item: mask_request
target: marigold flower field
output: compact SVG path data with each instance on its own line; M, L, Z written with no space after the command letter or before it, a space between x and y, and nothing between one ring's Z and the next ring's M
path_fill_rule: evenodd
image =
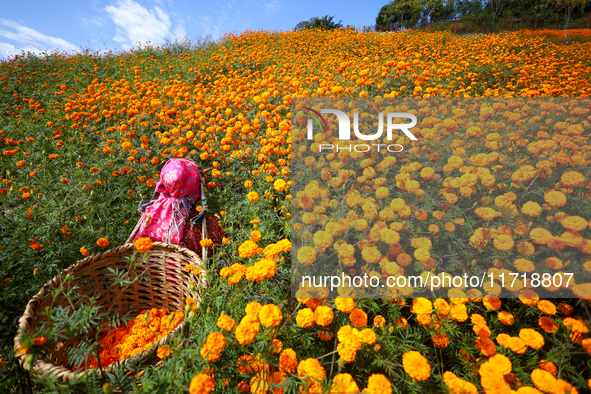
M12 347L18 321L28 300L51 278L76 261L124 243L138 219L137 203L150 197L164 161L172 157L192 158L203 168L213 167L207 182L208 206L218 214L227 236L202 269L185 268L207 278L208 288L201 290L201 302L187 298L184 318L190 320L189 330L158 351L157 365L132 367L133 377L124 370L100 378L96 371L66 384L49 375L32 377L37 392L70 392L83 383L90 393L117 388L124 392L379 393L582 393L591 390L591 345L589 304L591 275L590 133L591 109L585 98L591 94L591 44L552 42L553 32L520 32L464 37L430 32L364 33L343 29L333 31L247 32L193 45L174 43L119 53L86 52L75 55L20 56L0 63L0 140L4 148L0 157L0 274L0 389L15 393L27 383ZM388 199L387 223L397 269L411 266L435 270L430 259L443 233L451 243L465 243L466 257L486 250L497 257L493 267L529 272L538 262L557 272L572 263L582 267L576 281L579 298L540 299L527 292L514 299L497 299L498 293L453 293L446 298L290 298L292 203L302 204L303 196L291 195L291 101L297 97L414 97L426 99L433 97L572 97L572 118L583 119L578 126L569 126L569 118L531 131L451 127L439 137L422 131L390 167L389 178L371 185L376 199ZM32 362L60 343L50 327L26 334L19 355ZM341 244L334 246L328 232L315 237L323 248L347 255L353 252ZM298 260L313 264L316 250L299 247ZM320 210L310 209L297 227L314 223ZM417 223L426 228L422 237L412 237L406 230ZM377 261L377 249L363 248L366 262ZM338 183L338 168L327 170L326 182ZM440 143L441 150L423 149L425 141ZM139 254L152 245L146 240L135 244ZM446 205L466 214L450 217ZM448 178L441 187L429 187L429 182ZM92 320L90 316L75 316L79 325Z

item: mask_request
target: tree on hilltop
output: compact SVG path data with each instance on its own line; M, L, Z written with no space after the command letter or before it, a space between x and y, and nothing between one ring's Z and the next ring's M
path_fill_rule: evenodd
M294 30L298 31L306 29L314 29L331 30L344 27L341 25L342 19L339 23L333 22L334 16L326 15L322 17L314 17L307 21L300 22L295 26Z

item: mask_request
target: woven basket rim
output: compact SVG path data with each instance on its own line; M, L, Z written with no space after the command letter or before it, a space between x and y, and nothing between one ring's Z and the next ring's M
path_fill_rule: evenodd
M14 349L20 365L29 372L40 374L64 372L64 381L70 381L76 378L81 378L88 373L95 372L99 374L106 373L112 373L117 367L128 366L133 366L145 360L149 360L155 357L159 347L169 344L178 333L184 331L189 324L186 318L175 329L145 350L135 355L114 363L106 367L86 370L77 371L49 362L44 359L38 358L32 368L27 359L27 354L21 355L19 350L23 333L27 331L30 325L28 319L33 320L37 303L44 299L49 290L62 282L65 276L80 268L106 257L117 255L135 248L134 243L127 243L114 248L87 256L66 268L42 286L40 290L31 298L25 307L25 311L18 321L17 335L14 339ZM201 275L201 288L207 287L206 276L206 270L200 257L194 251L182 246L161 242L153 242L151 250L169 250L181 254L185 254L200 264L199 268L205 273ZM195 291L189 290L198 305L201 301L199 295Z

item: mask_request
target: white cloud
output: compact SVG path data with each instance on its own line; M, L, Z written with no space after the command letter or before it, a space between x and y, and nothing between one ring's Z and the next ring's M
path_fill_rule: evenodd
M144 44L148 42L151 44L158 44L167 39L182 39L186 34L181 21L177 20L173 26L170 16L159 7L155 7L151 10L132 0L119 0L114 4L103 8L110 16L117 27L116 34L113 39L117 42L123 44L124 48L129 48L137 43Z
M102 26L106 23L105 19L99 16L96 16L92 18L87 18L83 17L81 18L83 23L88 25L90 24L98 26Z
M265 9L267 14L273 13L281 8L281 2L280 4L279 0L271 0L267 3L265 3Z
M3 26L9 30L0 29L0 36L26 45L18 47L8 43L0 43L0 54L7 56L18 54L22 51L40 54L45 52L57 50L60 51L76 51L77 47L65 40L56 37L48 36L36 30L23 26L16 22L10 20L0 19L0 26Z

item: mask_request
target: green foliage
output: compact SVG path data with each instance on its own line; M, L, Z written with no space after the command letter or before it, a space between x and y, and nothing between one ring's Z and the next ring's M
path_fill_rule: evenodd
M334 16L325 15L321 17L314 17L307 21L300 22L295 26L294 30L299 31L297 30L312 29L331 30L341 28L343 27L340 20L339 23L333 22Z

